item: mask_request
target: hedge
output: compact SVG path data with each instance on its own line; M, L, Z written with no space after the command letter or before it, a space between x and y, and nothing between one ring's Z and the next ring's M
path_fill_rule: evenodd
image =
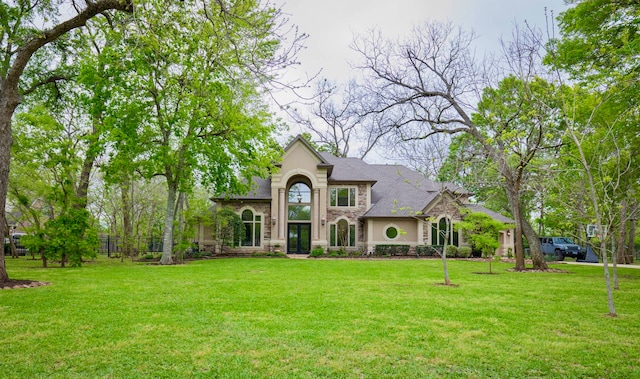
M375 245L375 255L388 255L392 256L397 255L408 255L409 250L411 245Z

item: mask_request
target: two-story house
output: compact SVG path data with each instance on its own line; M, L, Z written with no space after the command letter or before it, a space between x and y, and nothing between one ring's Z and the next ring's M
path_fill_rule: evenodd
M245 195L214 199L219 207L232 207L245 223L246 236L235 251L247 253L280 249L290 254L310 252L314 247L372 252L377 244L431 245L451 244L459 246L466 244L454 223L462 218L460 209L464 207L485 213L502 222L513 223L510 219L477 205L468 204L470 193L453 184L433 182L417 172L400 165L369 164L358 158L340 158L315 150L299 135L285 149L278 172L267 179L256 179L256 188ZM498 253L503 255L514 245L513 230L504 230L500 236ZM201 242L201 246L214 243L210 240Z

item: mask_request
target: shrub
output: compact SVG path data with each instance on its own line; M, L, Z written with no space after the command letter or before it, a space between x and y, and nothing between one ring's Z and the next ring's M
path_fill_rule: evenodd
M409 251L410 247L409 245L375 245L375 255L387 255L391 256L400 255L407 255Z
M325 255L324 248L321 246L317 246L313 248L310 254L310 257L321 257Z
M468 258L470 257L472 252L472 248L469 246L463 246L458 248L458 253L460 257L464 258Z
M416 254L419 256L434 256L439 255L441 250L442 250L443 246L435 245L418 245L420 246L416 246Z
M353 251L349 251L348 254L349 257L360 257L365 255L364 251L355 250Z
M454 245L447 245L446 248L446 255L449 257L458 257L458 248Z
M331 257L347 257L348 255L344 247L341 247L337 250L330 250L328 251L328 255Z

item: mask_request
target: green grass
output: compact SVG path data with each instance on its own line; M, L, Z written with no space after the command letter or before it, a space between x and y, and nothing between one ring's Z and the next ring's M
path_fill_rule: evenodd
M509 377L590 377L623 378L640 377L640 270L619 268L621 288L614 295L619 318L608 317L602 267L556 265L571 273L515 273L506 271L511 264L493 264L497 275L480 275L473 272L486 272L489 266L485 262L449 261L450 275L457 287L442 287L442 268L439 260L367 260L217 259L167 267L120 262L102 258L81 268L39 268L40 261L5 259L12 279L30 279L52 282L46 287L0 291L0 378L73 377L127 378L140 377L316 378Z

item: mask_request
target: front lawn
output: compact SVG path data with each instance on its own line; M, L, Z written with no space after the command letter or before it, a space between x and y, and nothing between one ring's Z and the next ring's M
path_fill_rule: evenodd
M255 258L206 260L168 267L117 261L103 257L80 268L39 268L40 261L5 258L11 279L30 279L51 282L50 286L0 291L0 378L59 377L153 378L212 377L378 378L471 377L592 377L623 378L640 377L640 270L619 268L621 289L614 293L619 318L608 317L602 267L552 265L569 273L508 273L513 264L494 264L495 275L476 274L488 270L487 262L449 261L450 276L456 287L444 287L440 260L312 260Z

